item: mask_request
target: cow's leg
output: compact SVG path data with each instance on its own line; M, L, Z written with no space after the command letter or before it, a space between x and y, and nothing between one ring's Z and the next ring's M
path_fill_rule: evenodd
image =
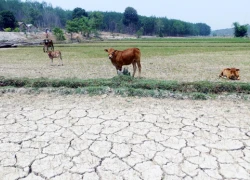
M60 58L61 64L63 67L63 61L61 57Z
M51 67L53 64L53 58L51 58Z
M45 46L43 46L43 50L45 53Z
M59 65L63 66L63 62L61 57L59 57L58 60L58 66L61 66Z
M139 70L139 79L141 75L141 66L140 61L137 61L137 65Z
M132 77L134 77L136 70L136 62L131 63L133 64L133 73Z
M119 76L122 72L122 66L116 66L117 73Z

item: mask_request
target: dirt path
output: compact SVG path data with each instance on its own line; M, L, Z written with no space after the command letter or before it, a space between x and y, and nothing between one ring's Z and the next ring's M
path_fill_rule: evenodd
M141 179L145 180L178 179L250 179L250 119L250 103L246 101L217 101L213 100L201 101L145 98L127 98L108 96L88 96L82 95L58 96L54 94L26 95L8 93L0 96L0 180L15 179L37 180L48 179L52 180L61 179L89 179L93 180L104 179L129 179L134 180Z

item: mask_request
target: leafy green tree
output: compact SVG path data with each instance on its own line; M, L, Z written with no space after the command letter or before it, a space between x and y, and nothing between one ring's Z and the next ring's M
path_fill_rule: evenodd
M92 21L91 24L91 25L93 29L99 29L101 26L103 22L103 17L102 13L98 12L92 12L90 15L90 20Z
M138 23L139 18L137 12L134 8L130 7L127 7L125 10L124 14L123 15L123 20L122 20L124 25L128 27L128 32L131 33L135 32L137 23Z
M96 33L98 28L100 27L103 21L103 17L101 13L97 12L92 12L89 17L86 17L84 16L80 18L76 18L71 21L67 21L67 23L66 27L67 31L71 33L76 32L81 32L82 35L88 38L89 38L91 33Z
M161 31L163 36L166 36L170 34L170 24L168 19L166 18L158 18L161 22Z
M83 36L87 37L88 39L90 35L90 34L93 30L92 26L93 22L93 20L92 22L89 18L85 17L81 17L83 18L78 19L79 29Z
M7 4L5 0L0 0L0 11L6 10L6 8Z
M36 22L42 18L42 17L41 13L37 10L32 8L31 7L29 13L30 19L30 23L33 24L38 24Z
M173 28L176 36L180 36L184 35L185 30L184 27L184 23L183 22L179 20L175 20L173 24Z
M14 14L10 11L1 11L0 14L1 19L0 23L1 21L0 27L5 28L3 29L8 28L14 29L17 25L17 24Z
M235 22L233 23L234 27L234 36L237 37L243 37L247 36L248 26L249 25L241 25L237 22Z
M158 19L160 18L156 19L155 32L160 36L158 37L163 37L164 36L163 33L164 35L163 31L164 25L162 21L162 19Z
M72 19L84 17L88 17L88 15L86 11L83 9L78 7L74 9L72 13Z
M143 35L143 31L144 31L143 27L142 27L136 32L137 38L139 38Z
M64 27L66 24L67 20L73 19L72 18L72 11L68 10L63 10L62 8L58 7L57 6L54 10L55 14L59 17L61 26Z
M155 26L155 22L156 18L154 17L141 17L142 25L144 30L144 34L147 35L153 35L154 33Z
M138 16L137 12L134 8L130 7L127 7L125 10L124 14L123 15L123 23L125 26L129 26L129 24L136 24L138 21Z
M80 31L78 19L74 19L72 20L70 22L70 20L66 22L66 28L67 32L71 34L71 41L72 39L73 33L76 33Z
M3 28L3 18L0 14L0 32Z
M53 29L53 33L55 34L57 40L60 41L64 41L66 39L64 35L63 30L57 27Z
M103 17L103 23L101 25L100 30L104 31L108 31L113 33L114 32L121 32L123 28L124 25L123 25L122 21L123 15L122 13L112 12L104 12L102 13Z
M198 29L199 33L199 35L204 36L210 35L211 31L211 27L204 23L197 23L196 25Z
M184 24L185 28L185 33L183 34L188 35L190 35L195 36L199 34L198 29L194 24L190 23L186 23Z

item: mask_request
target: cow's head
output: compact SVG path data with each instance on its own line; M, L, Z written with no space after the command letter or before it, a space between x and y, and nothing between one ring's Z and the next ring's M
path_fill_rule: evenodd
M108 49L103 50L109 53L108 54L109 59L113 59L114 55L114 53L117 51L112 48L110 48Z
M54 52L51 51L47 51L48 56L51 57L52 57L52 53Z
M233 80L240 80L239 73L240 69L232 68L228 68L229 71L230 69L230 77L229 78Z
M46 46L47 45L52 41L48 39L44 39L43 42Z

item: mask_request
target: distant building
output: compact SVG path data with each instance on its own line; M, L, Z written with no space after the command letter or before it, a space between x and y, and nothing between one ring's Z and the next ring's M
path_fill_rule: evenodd
M27 31L27 27L28 28L26 24L23 22L18 22L18 24L20 32L24 32Z
M32 24L27 24L27 32L37 32L38 28L38 27Z
M38 31L38 27L32 24L27 24L23 22L18 22L18 27L19 25L20 32L37 32Z

